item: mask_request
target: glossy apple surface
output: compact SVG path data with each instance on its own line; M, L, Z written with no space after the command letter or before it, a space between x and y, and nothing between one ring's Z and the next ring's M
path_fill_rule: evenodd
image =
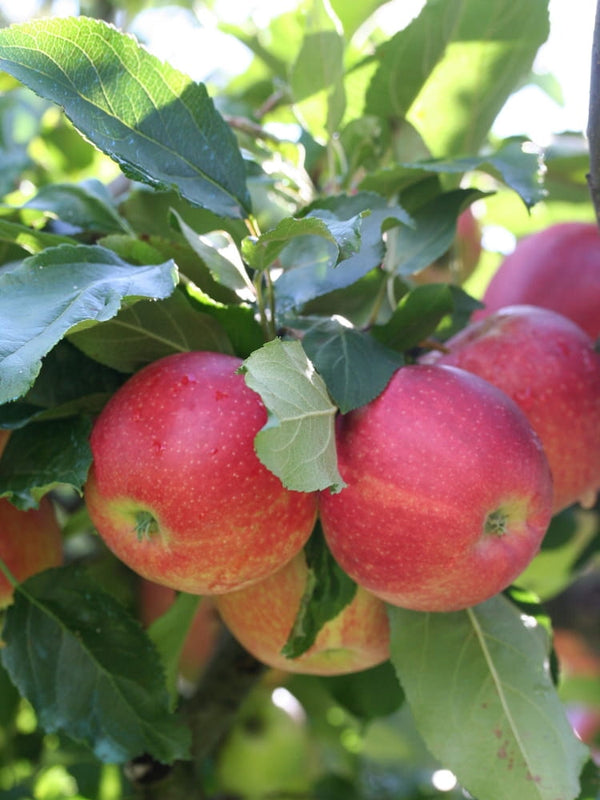
M480 375L512 397L526 414L541 440L549 460L554 482L554 513L580 500L584 506L593 503L600 484L600 358L590 337L569 319L550 310L529 306L512 306L498 311L486 318L472 323L447 342L448 354L430 354L425 361L456 366Z
M552 485L546 455L525 416L510 398L481 378L453 367L413 365L398 369L382 394L369 404L340 418L337 433L338 461L347 487L337 494L322 492L320 502L321 522L331 550L341 567L359 584L391 604L423 611L448 611L464 608L484 601L510 584L533 558L539 548L551 516Z
M492 279L483 297L486 308L476 313L480 318L503 307L511 305L534 305L550 309L560 313L577 323L594 339L600 337L600 235L596 223L574 222L557 223L520 240L515 249L501 264Z
M303 546L313 528L316 512L316 495L285 490L279 479L263 466L254 452L254 437L267 421L267 412L259 396L247 387L242 375L235 373L242 361L230 355L205 352L188 352L162 358L134 374L112 397L95 422L90 439L93 461L84 494L92 521L109 548L134 571L148 579L189 593L214 594L239 588L269 575L291 559Z
M35 574L51 567L59 566L63 559L61 531L55 516L53 507L48 497L43 497L38 508L26 511L15 508L6 498L0 498L0 556L14 577L20 582ZM4 608L11 603L13 595L13 587L5 576L0 572L0 608Z
M213 598L207 597L201 599L197 610L193 618L181 652L179 664L179 669L182 676L191 683L196 683L202 673L216 646L221 624ZM171 588L141 578L139 590L139 606L140 618L146 628L159 617L166 612L175 600L176 592Z
M304 554L300 553L278 572L259 583L239 591L219 596L217 606L225 624L242 645L258 659L269 666L291 672L324 675L333 675L359 671L376 665L389 658L389 627L384 604L359 586L353 600L332 620L325 624L312 647L296 659L289 659L281 654L298 612L309 575Z

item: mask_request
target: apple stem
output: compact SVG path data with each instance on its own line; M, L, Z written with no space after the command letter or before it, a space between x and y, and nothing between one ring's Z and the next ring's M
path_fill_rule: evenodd
M138 540L141 541L145 539L149 539L154 535L159 532L159 526L157 521L151 512L145 510L136 512L135 517L135 525L134 529L136 533Z
M505 512L500 509L499 508L487 515L484 528L485 534L497 536L503 536L506 532L508 516Z

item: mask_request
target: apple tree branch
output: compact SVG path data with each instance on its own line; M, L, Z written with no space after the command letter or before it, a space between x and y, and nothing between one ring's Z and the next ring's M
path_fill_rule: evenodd
M587 178L592 201L595 209L597 221L600 227L600 0L598 0L596 10L591 59L590 99L587 132L590 156L590 168Z

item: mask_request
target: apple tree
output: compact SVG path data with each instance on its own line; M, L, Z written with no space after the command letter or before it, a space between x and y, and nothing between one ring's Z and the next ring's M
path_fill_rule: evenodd
M0 571L10 596L2 616L0 663L0 793L6 798L226 798L407 799L474 797L478 800L590 800L599 796L600 660L598 583L599 507L588 490L585 501L551 509L546 489L541 546L525 566L479 602L432 610L381 601L367 613L361 586L335 561L316 510L300 543L305 559L284 587L252 580L241 604L223 593L223 620L234 606L251 632L260 608L260 646L273 638L278 666L245 647L219 618L219 599L160 585L161 569L148 574L108 547L86 499L96 422L123 387L157 361L194 351L225 355L237 364L236 382L264 408L263 424L251 434L252 458L282 488L316 507L321 496L342 504L350 474L342 470L335 439L340 421L371 407L399 371L420 369L424 353L441 351L482 310L484 289L502 259L492 233L518 238L561 221L595 222L595 210L585 176L591 162L581 133L564 133L543 148L520 135L499 139L493 122L517 88L538 81L531 67L549 32L548 0L426 0L417 16L393 29L380 23L378 0L306 0L258 25L250 18L217 22L215 31L245 47L246 63L233 75L214 50L215 74L200 82L150 52L133 33L143 4L113 0L71 17L44 16L0 28L0 445L0 501L24 517L51 503L61 530L60 551L43 564L26 554L27 528L9 530L0 506ZM361 648L376 629L374 662L337 660L337 668L305 668L319 641L325 651ZM407 453L423 482L460 454L441 447ZM223 507L234 506L240 484L234 455L218 479ZM169 461L172 484L186 487L192 456ZM156 533L157 519L149 515L127 532L142 545ZM201 486L180 502L200 517L206 499ZM493 451L499 477L514 453L508 440ZM167 406L160 392L139 399L139 414ZM196 665L190 639L200 609L207 613L195 636L202 640ZM151 451L137 447L137 472L150 474ZM405 426L418 425L419 402L401 410ZM423 513L441 504L438 490L420 497ZM486 521L501 535L507 522L505 513ZM175 552L187 569L202 570L202 548L192 564ZM265 500L261 512L272 528L277 515ZM377 529L378 499L374 489L370 524ZM190 429L178 443L204 441ZM589 732L575 722L578 712L591 721ZM330 633L341 617L349 633ZM141 599L157 592L152 611Z

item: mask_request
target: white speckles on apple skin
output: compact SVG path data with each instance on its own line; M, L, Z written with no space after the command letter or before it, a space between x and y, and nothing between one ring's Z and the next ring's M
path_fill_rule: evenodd
M268 417L258 395L250 390L236 371L242 361L231 356L214 353L185 353L159 360L138 372L113 396L97 420L90 440L95 463L86 488L86 499L91 517L107 544L130 568L151 579L184 591L216 594L258 580L282 566L301 549L315 524L316 495L287 491L278 479L263 466L254 453L254 438ZM161 535L140 543L119 509L133 505L152 512L161 525Z
M538 550L551 515L551 480L547 460L525 416L510 399L482 379L455 368L418 365L399 369L382 395L366 407L346 415L337 426L337 442L341 475L349 486L336 495L321 493L320 514L327 541L338 562L359 584L388 602L424 611L453 610L475 604L504 589L522 570ZM482 554L478 549L488 514L507 503L520 503L529 525L524 535L523 519L514 519L520 535L509 525L505 536L496 538ZM488 557L493 544L499 549L495 561Z
M495 385L511 397L522 409L539 436L548 458L554 479L554 514L581 498L593 496L600 486L600 355L595 352L593 340L572 321L552 311L529 306L510 306L470 325L446 343L448 353L428 355L421 362L453 365L477 374Z

